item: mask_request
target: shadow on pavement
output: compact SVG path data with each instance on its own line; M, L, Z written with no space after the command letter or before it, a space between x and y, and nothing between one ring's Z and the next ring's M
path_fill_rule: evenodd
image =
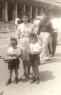
M56 56L52 57L50 61L47 61L43 63L40 63L40 65L48 64L52 63L50 64L55 63L61 62L61 54L57 54Z
M61 57L61 53L57 53L56 55L57 57Z
M40 83L42 81L43 82L54 79L53 73L50 71L41 71L40 74ZM32 79L32 77L31 77L24 79L20 78L19 81L20 83L20 81L25 82L26 82Z
M22 82L26 82L32 79L30 78L32 77L30 77L23 79L24 78L20 78L19 81L20 82L21 81Z
M57 58L52 58L52 59L50 63L56 63L61 62L61 58L59 58L55 57Z
M50 71L41 71L40 74L40 81L44 81L43 82L54 79L53 73Z

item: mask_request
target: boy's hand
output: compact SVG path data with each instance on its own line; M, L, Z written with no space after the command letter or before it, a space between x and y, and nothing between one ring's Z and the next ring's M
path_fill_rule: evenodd
M4 59L4 62L7 63L8 63L8 59Z
M15 54L9 54L6 56L10 56L13 57L13 56L17 57L17 55Z
M16 56L18 57L16 58L20 58L22 55L22 54L20 54Z
M5 63L8 63L8 59L2 58Z

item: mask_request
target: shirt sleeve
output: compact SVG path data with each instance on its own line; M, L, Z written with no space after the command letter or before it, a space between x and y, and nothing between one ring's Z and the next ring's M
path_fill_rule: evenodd
M9 48L7 52L7 54L10 54L11 53L11 49Z
M18 25L15 35L16 38L19 39L20 39L20 26Z
M39 52L41 52L41 47L42 47L40 43L38 45Z
M13 54L13 50L10 46L7 52L7 55Z

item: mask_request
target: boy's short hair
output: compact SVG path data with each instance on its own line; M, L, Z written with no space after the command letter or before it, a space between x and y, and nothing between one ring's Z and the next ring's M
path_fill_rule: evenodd
M30 39L31 38L38 40L37 35L35 33L31 33L30 35Z
M29 18L29 14L25 11L24 11L22 12L21 13L22 17L25 16Z
M15 37L11 37L10 41L15 41L15 42L17 46L17 39Z

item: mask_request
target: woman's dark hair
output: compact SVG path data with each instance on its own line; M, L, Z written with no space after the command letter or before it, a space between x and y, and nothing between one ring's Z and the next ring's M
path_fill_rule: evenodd
M30 18L29 13L25 11L26 12L21 12L21 19L24 15L25 16L28 18L28 22L30 22Z

